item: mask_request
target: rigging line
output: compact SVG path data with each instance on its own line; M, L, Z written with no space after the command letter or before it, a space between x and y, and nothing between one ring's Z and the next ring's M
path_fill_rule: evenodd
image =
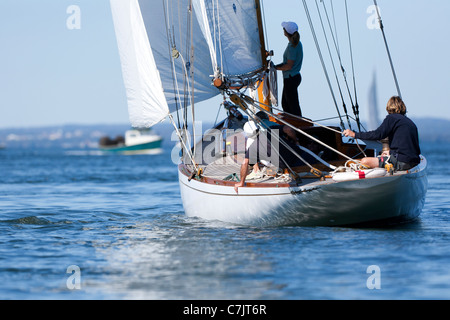
M179 47L174 41L172 48L172 59L178 59L179 56L182 55L180 50L185 50L185 55L187 48L187 41L186 43L186 48L183 43L183 31L185 32L186 39L188 39L188 34L190 30L188 27L184 30L181 29L182 21L183 21L181 13L180 1L177 1L178 5L176 9L178 25L179 43ZM183 113L183 119L184 121L183 126L186 130L187 126L187 103L188 105L187 96L187 78L185 74L183 74L183 81L182 85L183 99L179 93L180 101L180 107ZM175 31L173 36L175 42ZM187 18L187 24L190 22ZM173 26L174 31L176 26ZM173 4L172 9L173 10L174 5Z
M189 78L187 70L185 61L182 54L176 49L176 45L174 41L172 48L170 42L170 23L168 20L169 12L165 12L170 8L166 7L166 0L163 0L163 3L165 15L165 21L166 31L168 38L168 42L169 48L168 48L171 64L172 78L174 91L175 105L177 109L177 115L179 128L181 128L178 110L182 110L183 108L181 104L182 102L180 98L181 97L180 90L178 86L178 82L175 64L175 57L172 55L175 49L179 57L181 57L182 63L182 67L184 71L183 76ZM187 112L181 112L183 119L184 130L187 130ZM189 95L190 95L189 82L187 82ZM175 40L175 36L173 33L173 40ZM175 30L173 24L172 26L173 31ZM188 141L190 148L191 146L190 141ZM186 111L186 108L183 109Z
M337 133L342 134L342 132L321 124L316 121L313 121L307 118L304 118L297 115L290 114L288 113L290 115L295 118L308 122L314 125L316 125L333 132ZM358 148L364 156L364 157L368 157L367 156L364 151L361 147L358 142L358 139L353 139ZM267 105L258 101L253 100L253 105L259 104L264 106L268 106ZM271 116L274 114L269 111L264 110L264 108L260 108L260 110L264 111L265 113L271 115ZM279 110L281 110L275 107L272 107L272 109ZM331 119L335 119L338 117L333 117L335 118L329 118ZM328 119L322 119L325 120L330 120Z
M184 70L183 74L183 78L186 79L187 77L186 85L187 83L187 90L185 90L184 92L185 96L187 91L187 100L190 101L191 99L191 92L189 82L189 76L185 60L182 54L180 52L179 54L179 58L181 58L183 69ZM183 119L185 125L183 129L187 129L187 120L188 122L187 115L187 107L185 107L184 110ZM179 91L178 82L177 80L175 81L176 85L177 93L180 97L181 96ZM193 134L195 137L195 133L194 130L195 126L193 126ZM189 147L191 147L191 143L189 139ZM172 59L174 67L175 69L174 60L174 59ZM195 145L195 141L193 141L194 146ZM193 116L193 122L194 120L194 114ZM193 106L191 106L192 108L193 110ZM176 78L176 73L175 76Z
M191 30L189 26L190 21L189 16L189 11L187 14L187 25L185 29L186 45L187 46L183 46L181 38L180 40L180 44L181 42L180 48L184 49L185 53L185 56L189 57L189 47L187 39L190 39L189 34ZM183 98L183 103L185 115L186 120L187 118L187 109L188 103L189 103L187 99L188 93L187 89L188 85L187 86L188 77L186 73L183 78L183 91L184 93ZM180 18L179 23L180 21L179 26L181 26L181 22L182 20ZM179 18L180 16L181 12L180 14L179 12ZM181 33L181 28L180 30L180 35Z
M217 44L216 33L217 35L216 28L216 2L214 1L212 1L212 22L213 24L212 29L213 35L214 51L217 52Z
M333 120L338 118L336 115L335 117L331 117L319 119L314 120L315 122L324 121Z
M206 21L207 27L211 36L210 40L211 42L210 46L214 52L211 55L213 66L213 72L215 77L220 75L223 71L223 60L221 39L220 16L219 4L218 0L212 0L207 2L203 2L204 13L210 18ZM219 63L218 58L221 58ZM219 46L219 51L217 50Z
M265 30L267 30L266 24L265 13L264 0L260 0L261 9L262 13L263 28ZM269 47L270 48L268 36L266 31L264 34L265 36L266 49L267 51Z
M327 45L328 51L333 68L333 70L336 80L340 95L343 106L343 109L345 113L349 127L351 130L351 125L347 109L342 92L340 84L338 78L334 62L329 44L328 38L326 34L326 30L325 29L317 0L315 2L318 13L320 20L326 43Z
M305 118L295 115L291 114L292 117L305 121L323 128L336 133L341 134L342 134L342 132L321 124L316 121L313 121L307 118ZM358 148L365 157L367 157L367 156L364 151L361 147L358 142L358 139L353 139ZM258 101L253 100L253 105L260 104L260 105L267 106L267 105ZM264 110L264 108L260 108L260 110L264 111L266 114L273 115L273 113L269 111ZM272 109L281 110L274 107L272 107ZM335 118L331 118L331 119L335 119L338 117L333 117ZM330 120L328 119L323 119L326 120Z
M215 119L214 126L212 127L216 127L218 118L221 110L221 108L223 105L223 104L222 102L219 106L217 114Z
M306 164L311 170L316 171L320 171L315 168L298 154L288 145L283 141L279 140L280 141L281 141L284 146L294 155ZM268 114L283 122L286 126L287 125L296 131L298 131L302 133L298 128L294 127L288 123L283 121L282 120L277 118L274 114L269 111L265 110L255 104L252 104L257 108L258 108ZM308 135L309 138L317 142L334 151L334 149L333 149L319 140L316 139ZM287 163L284 164L289 167ZM269 128L266 125L267 129ZM255 117L257 117L256 114ZM255 102L257 101L252 101Z
M171 35L168 18L169 14L168 9L169 11L167 0L162 0L163 4L166 33L168 48L168 52L170 53L172 47L170 41ZM171 63L172 79L173 95L174 95L176 111L177 117L178 127L181 128L180 118L179 115L178 100L176 91L175 86L176 88L174 73L173 65ZM170 55L170 60L173 60L171 53Z
M186 122L185 127L187 127L188 111L187 109L190 102L192 106L192 122L195 119L193 105L193 92L191 93L189 82L191 78L189 70L190 71L192 67L191 61L190 51L189 49L192 48L192 17L193 13L191 9L192 9L192 2L191 0L188 2L188 6L186 14L186 34L185 55L189 61L186 62L181 54L181 57L183 62L183 66L185 71L183 75L184 89L184 109ZM195 141L195 125L192 129L193 131L193 141ZM195 142L194 144L194 155L195 153ZM181 20L179 24L181 27Z
M221 70L222 74L224 72L223 67L223 62L222 45L221 33L220 20L220 15L219 0L217 0L217 11L218 11L217 16L218 32L219 44L220 60L221 66Z
M310 123L314 125L316 125L333 132L340 134L342 134L342 132L316 122L306 118L300 117L296 115L290 115L298 119L300 119ZM361 147L358 142L358 139L353 139L358 148L364 156L364 157L368 157L367 156L364 151ZM259 109L272 116L274 114L269 111L264 110L264 108L257 107L259 108ZM258 101L253 100L253 104L254 106L257 104L266 105ZM272 107L275 109L278 109L274 107ZM334 120L336 118L335 116ZM327 120L329 119L324 119Z
M194 91L194 66L193 64L194 60L193 49L194 51L193 40L193 11L192 0L189 1L188 16L188 22L189 34L186 38L187 43L186 48L187 54L189 61L188 60L189 67L185 65L186 67L186 74L191 105L192 121L194 125L195 121L195 117L194 98L195 98ZM193 146L194 144L193 150L194 158L196 153L196 134L195 125L192 126L193 136ZM189 80L193 81L192 82L192 93L189 89ZM189 55L189 47L191 50L192 56Z
M334 9L333 2L334 1L330 0L331 9L332 13L334 28L336 36L336 41L339 54L340 52L340 47L339 42L337 29L335 15Z
M348 94L352 105L353 110L355 110L355 105L353 101L352 95L350 91L349 84L348 84L346 71L343 65L342 60L341 53L339 48L338 37L336 29L336 23L335 26L335 32L333 32L330 20L326 6L324 0L321 0L323 5L324 11L326 15L327 20L330 31L337 54L340 66L343 76L347 91ZM333 19L335 19L334 16L334 9L333 12Z
M336 28L335 31L333 31L330 19L328 13L328 11L326 7L325 2L324 0L320 0L322 3L327 20L330 31L331 36L336 50L339 61L340 61L341 67L342 69L342 63L340 51L338 43L337 34ZM317 4L317 0L316 0L316 4Z
M350 53L351 63L353 82L354 89L355 103L352 107L353 107L353 112L355 116L357 125L358 126L358 130L361 131L361 124L359 116L359 108L357 92L356 85L356 81L354 64L353 53L351 35L348 10L347 1L348 0L345 0L346 19L347 21L347 29L349 45Z
M318 143L322 145L345 158L349 160L353 160L351 158L321 141L312 136L300 129L294 126L288 122L282 119L276 115L260 107L254 100L247 96L243 94L241 94L241 98L246 101L257 107L260 111L263 111L269 114L276 119L286 125L305 136Z
M179 31L178 29L178 34L181 35L183 30L182 31L181 21L183 21L181 15L182 10L181 9L181 1L178 1L178 9L177 7L178 15L178 25ZM183 39L181 36L179 40L180 42L180 48L183 48Z
M296 152L287 142L283 141L280 137L279 130L277 130L279 134L271 134L271 137L274 138L279 143L281 142L282 145L295 156L308 166L311 170L315 171L319 171L315 168ZM254 121L257 122L264 127L265 127L266 131L271 129L266 125L264 124L261 120L252 110L249 109L245 110L245 111L250 118ZM280 149L278 148L274 148L270 151L274 151L286 166L293 176L293 177L297 178L298 174L291 168L287 162L281 155L277 149ZM271 130L271 133L276 133L275 130ZM254 114L252 116L250 112ZM258 121L255 121L255 119L258 119ZM266 154L267 152L269 150L266 150ZM271 145L272 147L272 142Z
M172 46L175 46L176 41L175 40L175 27L172 23L171 29L172 41ZM173 16L173 1L169 0L170 4L171 2L170 9L171 9L169 13L170 13L169 17L171 18L170 21L175 21L174 17Z
M298 175L289 165L284 159L281 155L277 149L279 149L280 148L271 148L271 152L274 151L274 152L281 160L286 166L291 173L293 177L298 177ZM289 145L288 145L283 141L276 134L272 134L271 137L274 137L276 141L280 142L290 151L295 155L296 155L295 151L291 149ZM247 114L254 122L256 118L260 121L258 121L266 130L270 128L263 123L262 123L255 113L252 117L247 111ZM299 156L298 156L302 162L303 161L305 164L310 165L305 161ZM268 152L267 147L266 149L266 155ZM256 141L256 143L260 143L260 141ZM272 146L272 142L270 145ZM275 131L270 131L273 132Z
M316 47L322 66L325 75L330 91L331 95L337 111L340 121L340 123L342 130L345 130L345 126L343 122L342 118L336 99L327 70L325 64L322 53L320 49L320 48L317 37L308 7L306 1L307 0L302 0L305 11L310 27Z
M342 131L339 131L327 126L321 124L316 121L293 114L292 114L285 112L284 113L294 118L305 121L314 125L316 125L329 130L336 133L342 133ZM265 107L269 107L270 106L259 101L254 101L256 100L252 101L257 104L261 105ZM283 111L283 110L274 106L271 106L271 108L276 110L277 111ZM334 118L325 119L323 120L335 119L339 117L332 117ZM271 111L267 111L268 115L273 115L269 112Z
M174 121L172 114L169 114L169 118L172 124L173 125L180 142L181 143L186 155L188 156L194 166L194 169L197 173L197 168L198 166L195 161L194 157L191 152L190 149L187 148L179 128L178 129Z
M399 85L394 66L390 52L386 37L384 30L384 26L381 17L378 5L376 0L373 0L377 13L380 27L383 37L386 49L389 59L391 68L399 97L402 98L402 97Z

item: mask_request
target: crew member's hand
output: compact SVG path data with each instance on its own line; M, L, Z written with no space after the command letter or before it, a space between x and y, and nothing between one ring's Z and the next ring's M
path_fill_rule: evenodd
M355 138L355 132L351 131L353 130L347 129L343 131L343 135L347 137L350 136L351 138Z
M234 189L238 195L238 189L239 187L243 187L245 185L241 182L237 183L236 183L234 187Z

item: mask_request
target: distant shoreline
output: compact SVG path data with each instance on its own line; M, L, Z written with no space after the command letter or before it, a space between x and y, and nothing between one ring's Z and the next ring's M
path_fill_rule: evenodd
M130 124L72 124L23 128L0 128L0 147L9 148L31 148L35 147L46 148L81 149L96 149L100 138L104 136L109 136L113 137L123 134L126 130L130 128ZM412 118L419 130L419 134L421 143L432 142L450 142L450 120L431 118ZM176 144L176 141L172 141L173 126L168 122L164 122L154 126L153 130L164 138L163 147L171 147ZM204 123L201 128L204 130L212 126L212 123Z

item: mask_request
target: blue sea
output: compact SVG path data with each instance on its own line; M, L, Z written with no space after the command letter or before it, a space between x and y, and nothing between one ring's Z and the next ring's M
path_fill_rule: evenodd
M95 299L161 299L180 300L191 299L262 300L421 299L450 299L450 169L447 162L450 157L450 144L424 143L421 148L429 163L429 188L425 206L418 222L393 228L379 229L309 227L255 228L185 217L180 197L176 166L171 162L170 148L166 148L162 154L133 156L102 155L81 150L49 149L0 149L0 299L57 299L72 300Z

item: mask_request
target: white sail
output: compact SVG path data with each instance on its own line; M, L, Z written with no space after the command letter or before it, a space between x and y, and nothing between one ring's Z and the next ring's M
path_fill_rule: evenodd
M110 0L127 94L131 124L147 127L164 119L169 113L188 106L193 102L200 102L219 94L219 90L211 85L212 64L207 43L189 4L190 0Z
M261 55L261 45L256 6L255 1L211 0L193 0L195 11L206 39L210 39L208 42L210 49L211 55L217 55L212 57L212 61L216 61L218 68L226 75L241 75L253 72L263 67L263 63Z
M163 91L161 81L159 74L148 39L137 0L111 0L111 6L121 62L128 103L129 118L132 126L137 127L149 127L159 122L168 115L169 109Z
M378 104L377 83L376 78L376 74L374 71L372 83L369 92L369 102L368 106L369 106L368 110L369 114L368 125L368 130L375 130L381 124L379 119Z

